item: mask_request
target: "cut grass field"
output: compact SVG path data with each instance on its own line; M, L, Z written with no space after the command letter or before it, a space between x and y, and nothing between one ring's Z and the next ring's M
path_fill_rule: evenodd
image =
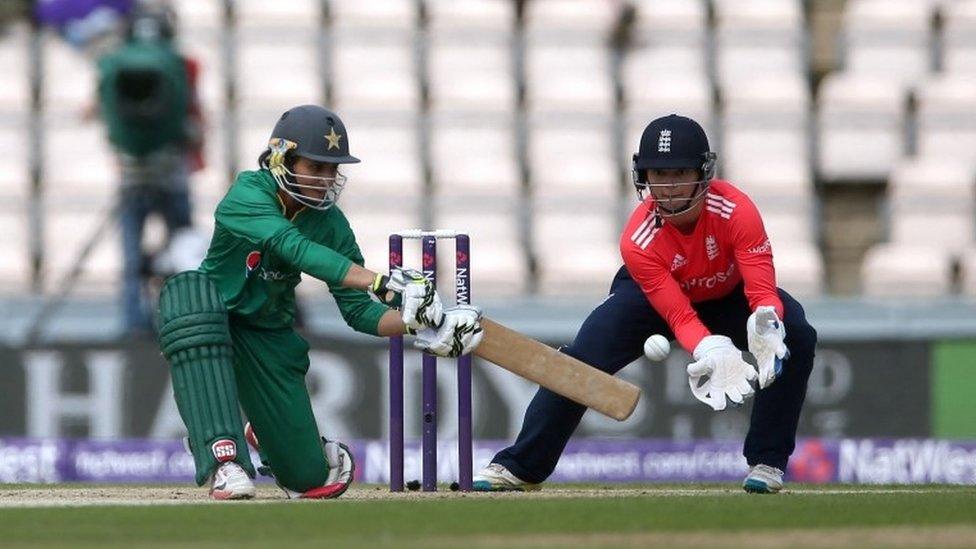
M0 486L0 529L3 547L289 547L574 547L669 546L834 547L976 546L976 487L941 487L792 486L788 492L773 496L748 495L731 485L632 486L552 486L537 494L388 494L383 487L357 487L338 500L313 502L281 501L273 488L261 485L257 501L207 503L204 491L185 487Z

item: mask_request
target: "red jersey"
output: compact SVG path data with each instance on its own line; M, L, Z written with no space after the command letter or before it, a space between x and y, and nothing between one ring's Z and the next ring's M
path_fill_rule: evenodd
M710 333L693 310L690 303L726 297L743 279L745 293L752 311L763 305L774 305L779 317L783 319L783 306L777 292L771 246L757 208L748 196L727 181L713 180L708 189L701 214L692 232L685 235L664 219L659 219L655 212L653 199L649 198L640 204L631 215L620 241L621 255L630 274L643 291L651 305L666 321L683 347L690 352Z

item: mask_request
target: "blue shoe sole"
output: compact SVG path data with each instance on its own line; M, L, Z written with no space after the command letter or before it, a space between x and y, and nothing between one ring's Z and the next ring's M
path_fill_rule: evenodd
M472 491L479 492L520 492L525 490L516 487L504 488L493 488L490 482L486 481L474 481L472 484Z
M747 493L768 494L774 493L769 488L766 483L758 480L752 479L748 479L743 483L743 488Z

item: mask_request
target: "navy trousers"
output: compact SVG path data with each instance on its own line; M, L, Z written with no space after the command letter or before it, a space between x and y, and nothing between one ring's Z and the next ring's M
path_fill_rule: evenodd
M786 292L778 289L784 308L785 341L791 356L784 363L781 376L770 386L755 393L750 428L744 443L744 454L749 465L763 464L785 470L788 459L794 449L797 425L813 363L817 334L807 321L802 306ZM645 339L656 332L673 340L674 336L664 319L651 307L645 296L624 267L614 277L608 298L590 313L570 346L561 351L612 375L641 356ZM544 482L553 471L566 445L582 418L585 407L541 387L526 410L521 431L514 444L498 453L492 461L502 465L522 480L533 483ZM698 316L712 333L729 336L740 350L747 350L746 322L751 311L741 285L726 297L693 304Z

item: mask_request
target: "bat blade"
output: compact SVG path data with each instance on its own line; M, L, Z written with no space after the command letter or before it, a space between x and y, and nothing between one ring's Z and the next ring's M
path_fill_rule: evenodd
M635 409L640 396L640 389L632 384L601 371L540 342L486 318L482 318L481 325L485 333L482 341L473 354L478 356L552 391L619 421L627 419Z

